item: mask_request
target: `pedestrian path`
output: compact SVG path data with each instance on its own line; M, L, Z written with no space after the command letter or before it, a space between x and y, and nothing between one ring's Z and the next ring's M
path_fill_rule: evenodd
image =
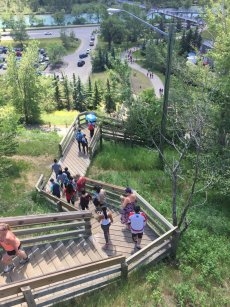
M123 59L127 60L129 67L138 71L146 76L149 76L149 71L138 64L134 61L134 57L132 55L132 60L130 61L129 62L128 57L125 56L129 54L133 55L131 54L139 49L135 47L130 49L127 54L122 54L122 59ZM161 79L154 73L152 73L152 78L149 77L149 79L154 89L156 97L159 98L161 97L160 89L163 89L164 92L164 85Z

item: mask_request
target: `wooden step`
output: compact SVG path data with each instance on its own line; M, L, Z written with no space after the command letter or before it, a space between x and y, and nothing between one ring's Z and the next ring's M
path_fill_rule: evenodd
M49 257L56 269L56 270L60 270L66 268L66 267L63 262L61 262L59 258L55 252L51 244L47 244L46 246L47 248L47 252L49 256Z
M85 252L85 251L82 247L85 243L85 239L81 238L83 239L78 243L77 244L72 240L69 241L73 243L70 245L69 245L68 249L72 256L75 260L75 262L81 265L91 262L91 260Z
M50 260L49 253L49 249L52 249L52 246L49 244L44 246L39 247L41 251L41 255L44 260L44 263L45 261L47 265L46 266L46 270L45 274L50 273L56 271L56 268L52 261ZM42 266L45 264L41 264Z
M59 259L65 266L66 267L72 267L77 265L78 263L75 262L75 261L63 243L64 242L60 242L56 244L55 243L54 248L55 254L57 255Z
M89 241L91 245L93 245L95 249L96 249L99 254L102 260L103 259L108 258L107 254L103 251L102 247L98 244L94 236L90 236L87 240Z

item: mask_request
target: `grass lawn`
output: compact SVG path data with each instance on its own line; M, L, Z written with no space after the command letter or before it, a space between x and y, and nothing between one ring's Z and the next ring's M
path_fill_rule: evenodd
M106 84L106 81L109 77L109 73L107 72L102 72L98 73L92 73L90 77L93 85L95 82L95 81L99 82L103 82L101 83Z
M147 77L142 73L134 69L132 69L131 74L131 82L132 90L134 94L138 94L142 91L149 88L152 88L152 85L148 77Z
M59 110L61 111L55 111L51 113L42 113L41 120L46 124L50 123L51 125L62 126L68 126L73 123L74 120L77 116L79 112L75 110L71 111L63 110Z
M54 132L49 133L40 131L39 129L31 129L31 130L22 128L19 132L17 138L19 145L17 152L15 155L9 158L5 159L5 163L8 167L7 172L7 177L0 178L1 216L12 216L45 213L51 212L49 205L35 193L35 185L41 174L44 174L48 178L51 172L50 166L52 163L54 158L58 157L58 144L62 138Z

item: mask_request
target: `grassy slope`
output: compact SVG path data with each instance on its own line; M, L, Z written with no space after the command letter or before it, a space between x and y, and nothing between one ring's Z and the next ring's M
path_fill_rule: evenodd
M6 216L30 214L49 212L50 209L48 208L46 203L39 199L34 191L34 187L39 177L42 173L48 176L50 173L50 166L54 158L58 153L58 149L57 145L60 140L60 138L55 132L49 133L38 130L28 130L22 129L18 135L19 148L17 154L8 159L7 165L12 167L8 169L6 178L1 178L0 181L1 216Z
M141 269L130 277L127 283L120 282L105 289L88 295L79 299L60 304L57 306L85 306L89 307L100 306L114 307L119 306L168 306L212 306L218 307L227 306L230 298L228 291L230 285L229 281L228 270L230 264L229 253L229 242L227 237L230 227L227 203L217 201L210 192L208 203L201 207L196 207L190 211L189 218L193 222L183 238L178 250L179 265L175 267L165 262L154 267L150 266ZM131 148L127 146L105 143L103 152L94 159L87 176L123 186L129 185L133 187L164 215L171 220L171 189L170 180L167 175L157 169L157 153L143 148ZM183 199L188 183L182 184L179 197Z

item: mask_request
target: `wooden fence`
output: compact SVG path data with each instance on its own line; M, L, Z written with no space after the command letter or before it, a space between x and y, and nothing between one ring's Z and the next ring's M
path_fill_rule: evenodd
M83 236L87 237L91 235L91 212L87 210L83 212L82 211L66 212L61 214L57 213L46 214L38 215L18 216L16 217L0 218L0 223L6 223L14 228L14 233L18 236L22 236L21 241L24 246L30 246L36 243L42 244L41 243L53 242L61 239L81 237Z

